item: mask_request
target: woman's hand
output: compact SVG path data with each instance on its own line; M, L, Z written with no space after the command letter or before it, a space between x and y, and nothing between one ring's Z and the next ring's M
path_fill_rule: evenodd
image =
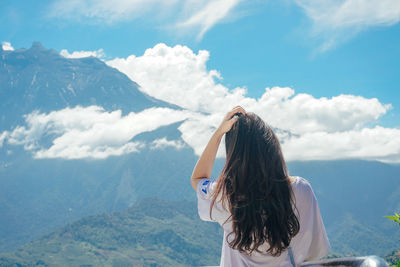
M245 111L241 106L236 106L229 112L228 112L220 125L217 130L217 132L221 135L222 135L229 131L238 119L238 118L239 117L234 115L239 113L245 115L246 112Z

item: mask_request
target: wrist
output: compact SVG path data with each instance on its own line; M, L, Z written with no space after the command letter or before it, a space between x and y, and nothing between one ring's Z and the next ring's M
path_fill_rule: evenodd
M213 136L217 137L217 138L221 139L222 137L225 133L226 132L224 132L219 128L214 132Z

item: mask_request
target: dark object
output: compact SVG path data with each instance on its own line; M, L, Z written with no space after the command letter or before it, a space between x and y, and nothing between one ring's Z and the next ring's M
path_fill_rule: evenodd
M303 267L308 267L329 266L337 266L342 267L340 266L347 267L345 266L364 267L388 267L388 264L381 258L377 256L367 256L363 257L352 257L340 258L321 260L319 261L305 262L300 266Z

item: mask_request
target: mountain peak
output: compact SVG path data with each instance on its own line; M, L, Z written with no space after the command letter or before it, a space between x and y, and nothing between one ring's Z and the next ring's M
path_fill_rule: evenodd
M33 50L46 50L46 49L41 43L36 41L35 43L34 41L30 49Z

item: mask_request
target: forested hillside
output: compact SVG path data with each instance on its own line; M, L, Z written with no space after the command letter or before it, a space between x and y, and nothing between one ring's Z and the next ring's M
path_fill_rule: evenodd
M199 221L195 202L179 201L161 201L157 199L144 199L129 209L121 212L87 217L81 219L37 240L23 246L15 252L0 256L0 266L36 265L41 266L98 266L102 265L113 266L175 266L216 265L219 261L222 238L222 232L216 224Z

